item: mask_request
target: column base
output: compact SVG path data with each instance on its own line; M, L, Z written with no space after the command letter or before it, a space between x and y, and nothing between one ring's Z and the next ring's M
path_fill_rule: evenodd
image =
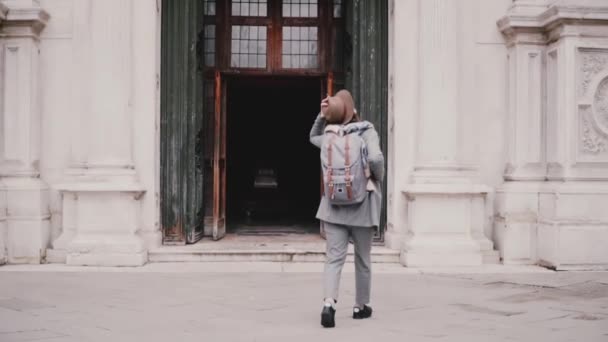
M608 222L598 222L594 223L570 221L545 221L539 223L538 230L538 246L539 264L543 266L557 270L608 270L608 252L606 246L608 246Z
M47 249L47 263L65 263L67 251L69 245L76 236L76 232L72 230L67 230L64 226L64 230L58 238L53 242L53 248Z
M400 250L402 245L406 238L405 234L388 231L386 232L385 233L385 247L386 247L393 250Z
M46 250L46 263L51 264L64 264L66 263L67 255L67 251L64 249L59 249L51 248Z
M7 255L7 250L8 232L5 213L6 213L6 192L2 183L0 179L0 265L6 264L8 260Z
M67 212L66 219L74 218L74 234L72 238L68 229L54 244L59 249L51 253L60 262L63 257L61 249L63 242L70 240L65 248L65 262L69 265L92 266L141 266L147 262L147 250L142 239L138 234L140 218L139 214L140 206L139 200L144 191L136 184L101 182L79 183L63 187L64 199L70 195L74 196L73 216Z
M495 221L495 238L504 264L538 264L558 270L608 269L608 251L605 247L608 243L608 212L604 206L608 201L608 182L584 182L508 182L499 190L496 198L497 210Z
M485 264L500 264L500 256L498 251L491 249L493 250L486 250L482 249L482 263Z
M6 262L13 264L39 264L44 262L47 248L50 241L50 220L48 192L48 186L38 178L20 177L7 177L2 180L7 201L7 213L5 225Z
M608 182L558 182L549 183L546 189L540 193L540 218L538 224L537 244L539 264L559 270L608 269L608 214L606 204L608 200Z
M496 212L494 220L494 240L500 253L503 264L512 265L525 265L538 264L537 245L537 224L539 217L539 194L546 185L544 182L529 181L525 182L514 181L505 183L502 187L497 190L495 200Z
M76 236L77 214L77 203L78 195L74 192L64 191L62 195L62 230L60 236L52 242L52 249L47 249L47 263L66 263L67 251L69 245Z
M539 263L536 248L537 244L537 226L536 222L521 222L519 218L512 216L505 218L496 218L494 224L494 232L496 244L499 251L502 262L506 265L531 265Z
M144 230L140 230L138 235L143 239L144 245L146 249L150 250L158 248L162 246L162 232L159 230L148 230L142 229Z
M147 251L139 253L89 253L85 254L71 253L66 256L66 265L89 266L93 266L114 267L118 266L123 267L136 267L145 265L148 260L148 255Z
M4 265L8 262L7 253L7 248L8 232L5 219L6 218L0 217L0 265Z
M404 242L400 258L401 263L405 266L410 267L465 266L478 266L483 264L483 256L478 245L471 239L465 236L459 237L452 237L441 234L436 235L438 236L426 237L423 239L412 238Z
M403 243L401 251L401 261L403 265L411 267L457 266L475 266L483 264L484 258L480 239L483 235L484 207L484 197L491 189L482 185L453 183L455 184L411 184L404 191L408 201L408 225L410 234ZM492 242L487 241L490 247Z
M66 265L93 266L143 266L147 261L147 251L144 246L143 240L135 234L122 233L118 234L110 232L104 233L99 232L95 233L79 232L76 236L69 244L66 253Z

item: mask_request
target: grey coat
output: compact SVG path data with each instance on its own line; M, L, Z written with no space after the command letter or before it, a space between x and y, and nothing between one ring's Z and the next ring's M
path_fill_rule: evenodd
M368 193L368 197L361 203L356 205L342 206L331 205L323 195L315 218L329 223L346 225L360 227L370 227L379 226L382 201L382 183L384 180L384 157L380 147L379 135L375 129L368 129L361 135L367 145L368 155L368 161L373 180L376 180L376 191ZM326 121L320 113L314 123L310 133L310 142L317 147L320 148L323 142Z

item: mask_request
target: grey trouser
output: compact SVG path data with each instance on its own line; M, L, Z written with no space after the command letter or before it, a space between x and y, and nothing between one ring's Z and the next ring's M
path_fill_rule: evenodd
M371 277L371 250L373 235L373 229L370 227L354 227L342 225L338 225L324 222L324 227L326 235L326 260L324 274L324 286L325 298L332 298L337 301L341 274L347 255L349 236L352 236L355 250L355 265L356 305L362 307L362 305L370 303Z

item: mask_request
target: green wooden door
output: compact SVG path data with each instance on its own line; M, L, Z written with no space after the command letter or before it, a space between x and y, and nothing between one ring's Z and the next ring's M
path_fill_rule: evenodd
M175 244L194 243L203 236L203 162L202 158L203 120L203 87L202 66L200 58L202 41L198 38L203 27L202 0L166 0L162 2L161 69L161 147L161 193L160 200L163 240L164 244Z
M345 2L346 33L345 64L346 88L352 92L358 112L364 120L368 120L374 124L381 138L381 144L385 157L387 153L388 81L388 0L352 0ZM380 229L375 236L377 240L383 239L383 234L386 224L386 208L387 188L385 180L384 187L383 215Z

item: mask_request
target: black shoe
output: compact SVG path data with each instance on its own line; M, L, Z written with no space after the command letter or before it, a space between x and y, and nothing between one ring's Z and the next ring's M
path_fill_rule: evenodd
M366 305L364 305L364 307L362 309L356 308L353 309L353 319L365 319L371 317L373 312L372 308Z
M321 315L321 325L326 328L331 328L335 327L335 314L336 310L330 305L326 304L323 308Z

